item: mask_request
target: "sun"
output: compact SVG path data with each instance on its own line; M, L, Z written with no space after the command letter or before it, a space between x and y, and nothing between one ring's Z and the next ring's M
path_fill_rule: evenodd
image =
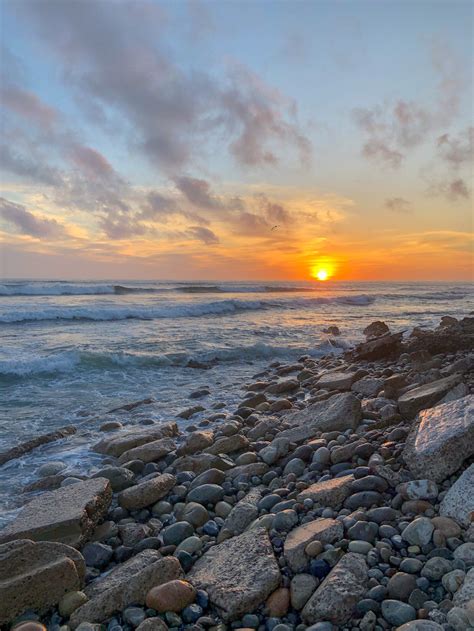
M320 269L316 272L315 277L316 279L320 281L326 281L329 277L328 271L324 269Z

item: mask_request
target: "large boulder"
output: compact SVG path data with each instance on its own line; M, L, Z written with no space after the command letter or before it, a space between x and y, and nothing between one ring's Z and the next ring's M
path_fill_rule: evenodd
M359 376L357 372L345 372L335 371L333 372L328 372L322 375L319 380L317 385L320 388L328 390L336 390L347 391L351 389L352 384L356 381Z
M246 437L240 434L233 434L235 435L221 437L216 440L216 442L205 450L206 453L214 455L231 453L242 450L248 447L249 441Z
M161 459L176 449L176 443L170 438L164 438L152 441L125 451L119 458L119 463L123 464L132 460L138 459L144 462L155 462Z
M36 497L21 510L16 519L0 531L0 543L11 541L17 539L30 539L36 541L55 541L76 547L80 547L89 539L97 524L106 514L112 498L112 491L109 480L103 478L94 478L63 487L56 490L44 493Z
M284 548L284 555L290 568L295 572L300 572L304 570L309 560L305 553L306 546L313 541L319 541L323 544L329 544L343 538L344 530L342 523L333 519L316 519L316 520L300 526L290 531L285 541Z
M126 562L117 566L110 572L93 581L84 591L90 600L73 612L68 624L73 630L82 622L99 623L109 618L116 612L121 611L131 604L144 605L147 593L152 588L172 580L183 577L180 562L174 557L170 556L163 558L157 550L144 550L136 555Z
M30 540L21 539L0 545L0 625L6 624L29 609L33 610L41 614L59 602L66 592L81 590L84 582L86 567L82 555L72 547L60 543L46 542L34 542Z
M213 430L208 430L206 431L196 431L189 434L184 441L182 445L181 444L177 450L178 456L190 455L199 452L212 445L214 438Z
M291 412L285 416L285 422L294 426L279 433L278 438L287 438L292 442L302 442L314 436L318 432L337 431L343 431L347 429L355 429L358 425L362 416L360 400L351 393L343 393L334 395L328 399L314 403L301 410Z
M306 604L302 612L303 621L309 625L322 621L329 621L337 625L342 625L351 620L358 601L363 598L366 588L368 578L367 574L368 568L363 555L352 553L348 553L342 557L323 582L317 589Z
M401 414L405 417L410 419L415 417L417 413L424 409L429 408L437 403L454 387L460 382L461 374L455 374L415 388L402 395L398 400L398 406Z
M315 483L297 495L298 502L304 502L305 499L310 499L324 507L331 507L336 509L340 508L345 500L351 493L351 487L355 477L351 474L345 476Z
M186 577L196 588L207 591L211 603L225 621L235 620L257 608L279 586L281 575L266 529L256 528L214 546L199 559Z
M441 503L440 508L440 516L450 517L467 529L474 519L474 464L472 464L458 479L450 488Z
M239 501L232 509L226 518L222 529L233 535L238 535L245 531L248 526L258 517L259 512L257 505L262 496L262 489L265 487L255 487L249 491L246 496Z
M108 437L102 440L93 447L95 451L103 454L118 457L122 455L123 453L136 447L162 438L175 436L179 433L175 422L163 425L149 427L151 428L123 432L114 437Z
M139 510L155 503L166 495L176 483L176 478L170 474L161 475L126 489L120 493L118 498L120 506L128 510Z
M467 458L474 454L474 395L470 395L449 403L442 404L424 411L420 412L418 421L413 426L407 438L403 458L416 478L428 478L437 482L441 482L448 476L456 472Z
M346 359L354 361L369 360L376 360L398 355L401 350L401 344L403 332L392 334L388 333L359 344L352 350L345 353Z

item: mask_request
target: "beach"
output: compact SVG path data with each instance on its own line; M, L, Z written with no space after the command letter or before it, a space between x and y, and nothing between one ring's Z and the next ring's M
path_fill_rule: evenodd
M309 310L289 316L279 303L272 331L281 325L287 358L278 353L230 360L200 352L172 367L180 376L170 381L170 367L153 368L173 386L174 408L144 387L116 397L118 405L46 425L27 440L12 441L0 453L2 479L11 475L11 489L23 491L8 501L0 537L3 559L1 623L28 621L30 631L43 629L66 631L200 629L219 631L238 628L284 631L463 629L474 626L472 595L474 576L474 471L474 320L470 312L438 315L440 297L456 306L469 298L459 287L438 289L431 288L410 307L397 305L386 322L368 317L367 310L388 309L379 294L355 292L358 304L341 294L296 297L300 310L302 300L312 300L314 344L290 336ZM219 336L226 326L225 315L205 324ZM314 316L316 298L325 316ZM176 394L180 388L187 392L180 400ZM416 313L408 324L408 308ZM267 349L275 348L275 333Z

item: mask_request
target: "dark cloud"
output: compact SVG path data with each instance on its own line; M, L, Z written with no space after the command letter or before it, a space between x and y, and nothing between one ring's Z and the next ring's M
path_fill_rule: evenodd
M37 217L36 215L29 211L22 205L10 201L2 197L0 200L0 214L6 222L14 226L15 230L19 233L39 238L52 239L63 238L66 234L64 227L55 220Z
M173 179L178 190L184 195L186 199L194 205L201 208L217 209L222 207L221 201L212 193L210 183L205 180L186 176L180 176Z
M80 102L88 104L86 113L94 112L94 120L108 119L110 112L122 116L122 124L117 127L117 133L126 133L151 161L168 171L175 172L188 163L212 136L228 137L228 149L242 165L259 165L277 162L279 148L295 146L303 160L308 158L310 144L300 131L294 116L294 105L247 70L233 65L222 78L218 79L218 73L184 69L172 59L169 51L162 46L163 11L160 6L150 2L122 3L119 12L113 2L88 2L86 12L82 3L59 0L26 0L17 6L33 23L40 35L63 65L65 79L75 90Z
M3 106L7 108L16 114L41 125L50 125L54 123L57 117L57 111L53 108L42 102L40 98L32 92L20 88L16 86L4 86L0 88L0 100Z
M238 214L234 219L233 224L237 232L243 235L256 236L269 233L273 225L263 216L250 212L246 211Z
M439 181L431 184L428 188L427 195L435 197L444 197L449 201L456 202L461 200L470 198L470 191L465 181L461 178L456 178L452 180Z
M410 202L400 197L392 197L394 198L389 198L385 200L385 207L389 209L390 211L403 214L410 214L414 211L412 211Z
M215 233L211 230L207 228L200 226L192 226L188 228L187 232L191 237L200 241L207 245L213 245L219 243L219 239Z
M108 161L101 153L94 149L83 145L74 145L71 149L70 153L72 162L84 172L88 176L94 178L108 178L112 176L114 172L113 168Z
M256 196L260 209L266 220L272 223L285 224L290 223L291 215L288 209L281 204L270 201L264 193L261 193Z
M63 176L60 170L54 167L49 165L44 161L37 159L28 158L17 153L9 146L5 144L0 144L0 168L7 172L27 179L31 181L51 186L60 186L63 182Z
M99 222L101 227L107 236L112 239L120 240L143 235L147 232L147 228L133 217L129 217L125 215L107 214L101 218Z

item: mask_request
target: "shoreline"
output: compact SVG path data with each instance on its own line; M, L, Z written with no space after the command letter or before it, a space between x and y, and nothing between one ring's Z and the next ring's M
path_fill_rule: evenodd
M468 605L474 590L474 533L471 523L474 503L474 317L457 320L447 316L435 332L417 329L404 338L372 323L365 342L340 356L303 357L293 364L273 362L247 386L247 393L232 415L217 410L209 418L192 425L192 409L199 407L199 395L188 412L191 423L179 433L176 423L124 426L112 419L94 451L105 456L102 466L90 479L65 477L50 463L50 475L38 480L43 490L52 484L53 492L37 495L0 534L7 560L15 569L27 547L38 565L29 592L23 594L13 568L1 589L19 589L14 603L0 604L0 624L15 621L23 605L40 610L49 629L95 631L94 625L106 623L109 631L188 629L258 628L264 631L330 631L344 629L423 629L416 620L432 621L427 630L474 628L474 606ZM64 576L53 572L48 593L35 584L47 575L44 547L69 569ZM13 545L9 542L28 538L56 542ZM81 553L66 551L58 542L74 545Z

